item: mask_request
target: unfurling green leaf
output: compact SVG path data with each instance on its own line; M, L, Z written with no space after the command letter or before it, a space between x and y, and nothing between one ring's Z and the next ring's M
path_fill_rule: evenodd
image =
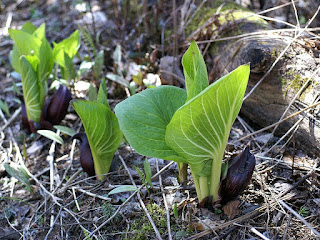
M217 159L221 160L223 156L231 128L234 121L240 110L242 104L242 100L246 89L250 69L248 65L243 65L227 75L223 77L211 85L176 111L169 124L166 131L166 143L179 154L179 156L183 157L188 164L192 166L194 171L200 176L209 176L211 172L211 162Z
M100 86L97 97L97 102L101 103L108 107L109 108L110 108L107 98L107 91L105 78L102 78L100 85Z
M14 44L11 56L11 64L17 72L21 74L24 98L28 120L29 121L39 122L42 108L47 91L47 81L49 76L52 71L53 67L52 50L50 45L45 36L45 24L42 24L38 29L29 22L28 22L19 30L9 29L10 37L14 40Z
M118 120L114 113L110 109L106 102L107 98L106 94L103 89L105 89L103 79L99 91L97 101L93 102L82 100L75 100L70 103L80 117L84 126L86 134L88 139L94 162L95 171L101 181L105 177L102 175L109 172L109 171L114 154L121 142L122 138L122 134L120 130Z
M61 68L62 77L67 80L69 80L74 79L76 75L75 72L74 66L72 61L77 52L80 47L80 35L78 30L76 30L68 37L70 38L65 39L59 43L53 43L54 46L53 51L53 56L54 60Z
M148 159L146 158L144 162L144 166L145 178L146 182L148 183L150 187L153 187L151 179L152 173L150 165Z
M177 205L175 202L173 209L173 213L175 218L178 220L178 214Z
M182 61L182 62L185 78L187 94L188 96L187 101L199 94L202 91L209 86L206 66L203 58L195 41L193 41L188 49L183 56Z
M75 56L78 51L80 47L80 36L79 31L75 30L69 37L58 43L53 42L54 47L53 49L53 53L54 61L64 68L66 68L67 67L65 61L65 53L71 60Z
M43 104L44 97L42 100L41 98L41 89L37 72L38 72L38 62L36 63L36 56L28 56L28 58L23 55L20 59L20 66L23 88L23 92L26 109L28 120L32 120L39 123ZM31 62L27 61L30 60Z

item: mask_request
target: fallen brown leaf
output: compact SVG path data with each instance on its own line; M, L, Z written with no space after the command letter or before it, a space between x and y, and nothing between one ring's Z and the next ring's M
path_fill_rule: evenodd
M238 209L240 202L239 200L235 200L228 202L223 208L224 213L225 213L229 219L233 219L235 216L239 214L239 209Z

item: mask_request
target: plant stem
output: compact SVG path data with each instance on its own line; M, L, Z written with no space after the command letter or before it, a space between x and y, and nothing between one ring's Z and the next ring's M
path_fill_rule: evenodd
M210 188L210 194L213 198L213 201L215 201L219 199L219 193L218 195L220 184L221 171L222 157L220 158L217 159L219 160L213 160L212 164L211 177L210 183L211 181Z
M199 199L201 201L206 197L210 196L210 190L209 192L210 186L210 182L208 182L209 178L206 176L200 176L199 178L200 188L200 192L201 190L200 196L201 200Z
M221 178L221 168L222 160L221 162L222 157L216 159L220 159L215 161L213 159L212 164L211 176L197 176L193 170L191 166L190 167L194 182L199 202L200 202L205 198L211 196L212 196L212 198L213 202L218 200L219 198L220 176Z

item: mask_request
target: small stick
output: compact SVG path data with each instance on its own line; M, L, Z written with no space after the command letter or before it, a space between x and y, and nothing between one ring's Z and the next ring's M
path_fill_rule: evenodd
M54 191L54 174L55 176L54 167L54 156L56 141L53 141L50 148L49 153L46 160L48 161L50 169L50 192L53 193ZM54 208L52 208L51 212L50 225L50 229L53 228L55 222L54 219ZM58 129L56 134L59 135L60 133L60 132Z
M154 230L156 234L157 238L157 239L162 240L162 238L159 231L156 226L149 213L145 205L142 200L140 193L139 191L137 194L137 196L141 206L145 212L146 215ZM128 168L127 167L126 162L125 164L124 160L120 154L119 153L119 157L124 167L128 173L130 179L134 187L136 187L136 185L130 172Z
M265 240L270 240L270 239L266 237L258 231L253 227L251 227L250 230L251 231L261 238Z
M159 176L159 183L160 187L163 197L165 207L166 211L167 221L168 235L168 239L171 240L172 240L171 230L170 223L170 215L168 206L165 193L164 190L162 182L162 178L160 174ZM158 159L156 159L156 167L158 173L159 171L159 166Z
M60 209L54 221L53 226L54 226L60 216L62 209L62 207L60 207ZM50 228L45 237L44 240L47 240L49 236L53 229L53 227L50 227Z
M10 118L9 120L5 121L5 123L0 129L0 131L2 131L7 127L14 121L12 120L15 120L20 113L21 111L21 107L19 107Z
M73 190L76 190L85 194L92 197L101 199L105 201L111 202L112 198L108 198L100 195L89 192L77 187L72 187Z
M301 216L289 206L282 200L281 199L277 201L279 202L279 203L288 210L296 217L304 223L310 230L314 232L314 234L318 236L319 237L320 237L320 233L315 229Z
M72 187L72 191L75 203L78 210L80 213L80 207L78 203L77 197L75 191L75 187Z
M241 141L245 139L255 135L257 134L265 131L288 120L288 119L292 118L309 109L318 106L320 103L320 102L318 102L316 103L311 105L289 116L275 123L263 128L259 130L249 134L237 140L232 142L232 143L236 143Z

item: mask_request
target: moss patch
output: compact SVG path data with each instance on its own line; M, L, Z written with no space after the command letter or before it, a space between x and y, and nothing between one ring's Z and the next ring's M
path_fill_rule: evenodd
M292 70L289 70L281 80L282 87L284 95L285 97L287 94L289 89L290 89L295 93L296 93L301 89L308 79L309 78L304 78L299 74ZM308 93L311 89L311 85L307 85L305 89L304 89L299 97L300 101L302 99L304 99L306 93Z
M156 237L152 226L145 214L142 217L138 218L132 223L129 231L130 233L128 238L126 239L143 240L152 239L156 239ZM159 231L161 235L166 234L167 230L166 215L166 211L162 208L156 204L154 203L155 204L148 205L146 206L150 215Z

